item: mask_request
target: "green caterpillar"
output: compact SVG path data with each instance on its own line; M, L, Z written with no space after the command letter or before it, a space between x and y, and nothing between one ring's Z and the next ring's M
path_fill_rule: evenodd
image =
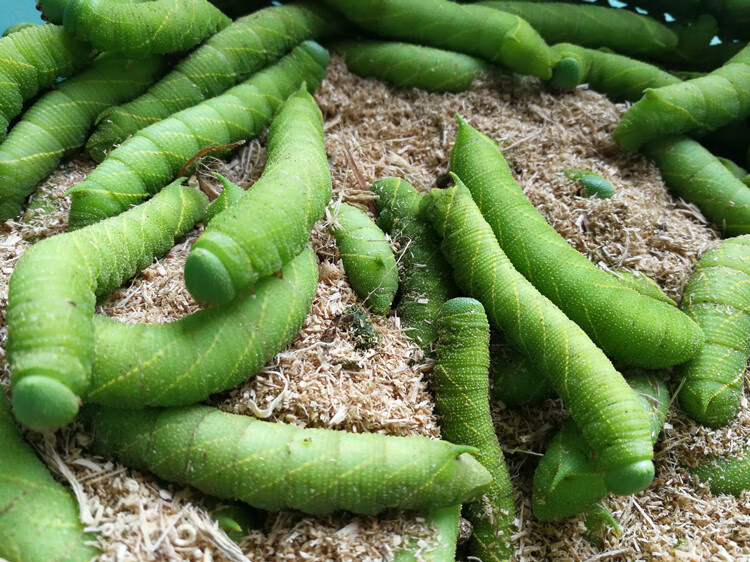
M535 405L554 395L554 390L549 379L535 367L533 361L515 348L507 344L490 346L490 377L493 383L492 392L492 399L501 402L508 408L514 408L531 405Z
M560 56L549 47L534 29L519 17L481 6L470 6L455 4L446 0L362 0L355 2L344 0L325 0L326 4L340 11L349 19L366 30L380 35L473 55L503 65L515 72L549 79L553 68Z
M64 7L62 23L69 32L91 43L96 49L141 58L154 54L161 54L190 49L223 28L230 24L231 20L207 0L131 0L121 1L81 0L68 0Z
M39 24L31 23L27 23L17 23L10 26L3 31L2 37L6 37L11 34L28 28L37 27Z
M461 517L461 504L447 507L428 512L423 515L425 521L435 532L434 539L427 545L419 544L425 541L407 540L406 546L395 555L393 562L415 562L419 560L429 562L455 562L456 546L459 530L459 525ZM419 553L420 559L416 558Z
M609 198L614 195L614 189L611 184L600 175L590 171L581 169L572 168L563 171L566 178L579 183L582 187L581 195L591 197L595 197L603 199Z
M486 562L493 560L507 560L513 553L511 538L515 509L510 478L490 415L488 392L489 344L490 328L481 303L470 298L454 298L441 307L437 320L438 336L436 347L436 362L430 382L435 396L436 407L441 419L442 437L451 442L476 447L478 459L493 476L493 481L483 497L467 505L468 517L474 528L469 547L471 554Z
M697 353L703 342L701 329L683 313L666 303L642 294L630 286L598 268L568 244L530 203L514 180L506 162L495 143L472 128L459 117L459 133L451 155L451 167L468 187L504 251L517 269L543 294L562 309L564 313L580 326L609 357L628 365L658 368L682 363Z
M750 446L745 446L739 453L718 457L700 466L690 469L691 473L695 474L701 482L708 482L712 494L731 494L739 497L743 491L750 490Z
M684 380L678 395L680 404L689 416L700 423L714 427L725 425L735 418L739 410L745 369L750 352L750 237L744 236L725 240L704 255L697 263L684 292L681 308L701 326L706 336L706 343L697 355L678 369L678 375Z
M396 437L379 434L357 434L325 429L306 429L279 423L270 423L201 406L129 411L88 405L82 412L93 434L95 452L139 470L148 470L165 480L189 485L220 498L235 498L259 508L271 511L294 509L316 515L324 515L340 509L371 515L388 508L425 510L452 505L473 499L483 491L491 480L489 473L470 455L474 448L421 437Z
M741 167L729 159L721 157L716 157L721 163L732 175L741 180L748 174L747 170Z
M609 492L604 476L597 462L593 451L582 437L575 422L569 419L551 442L534 475L532 502L532 508L535 516L542 521L564 518L591 510ZM659 377L653 374L642 372L628 379L649 419L651 432L652 442L656 441L666 418L670 395L669 391Z
M520 2L508 1L497 2L489 1L478 4L515 15L525 19L549 44L565 42L573 43L585 47L608 47L619 53L641 57L675 49L678 43L678 37L676 33L664 25L649 17L627 11L598 6L581 4Z
M79 522L78 507L69 491L55 480L30 447L25 443L13 421L7 399L3 394L0 398L0 448L2 455L0 466L0 557L11 562L38 561L60 562L87 561L98 555L97 549L85 545L85 541L94 538L83 532L83 525Z
M79 406L79 397L85 393L90 380L94 348L93 319L96 299L109 293L137 271L151 263L154 257L169 250L177 237L188 231L204 214L208 199L198 190L179 187L179 180L163 190L157 198L120 216L74 233L62 234L40 242L26 250L14 269L9 285L7 314L8 332L7 352L11 373L14 412L20 421L33 429L43 430L65 425L75 417Z
M582 83L588 83L592 89L606 94L618 99L633 101L640 99L646 89L662 87L680 82L680 79L650 64L612 53L594 50L566 43L552 46L562 58L553 71L552 79L548 82L555 86L571 89Z
M691 132L699 134L714 130L734 120L743 119L750 116L750 45L746 47L722 66L705 76L644 92L643 98L632 106L623 116L614 134L615 139L625 150L635 150L650 140L665 136Z
M174 322L163 324L126 324L98 315L94 319L94 352L90 384L83 395L83 401L125 408L141 408L145 406L169 406L189 404L206 399L210 394L231 388L255 374L265 363L286 346L301 328L315 296L318 274L314 253L308 248L282 268L282 278L270 276L258 281L252 294L244 293L226 306L202 310ZM139 353L133 353L133 347L127 342L132 342Z
M268 160L261 179L233 205L215 217L192 248L185 265L185 282L189 291L198 302L222 305L232 300L236 294L247 289L258 279L278 270L305 247L314 223L324 215L332 190L323 134L323 119L317 104L304 86L285 101L273 122L268 137Z
M422 216L428 218L443 239L441 249L453 267L458 286L467 294L482 302L494 327L502 331L511 342L533 359L538 370L546 376L563 399L573 418L581 427L584 438L596 452L609 488L620 494L629 494L647 487L654 477L653 454L647 419L632 390L602 352L579 327L533 287L512 265L497 243L491 228L483 218L469 191L454 173L456 187L444 190L433 190L424 201Z
M469 88L477 75L487 67L486 63L478 59L459 53L404 43L373 41L342 41L332 44L332 48L343 55L348 69L355 74L365 77L371 77L402 87L413 87L434 92L460 92Z
M374 182L370 189L380 197L375 202L378 213L377 225L386 232L399 244L401 251L398 259L400 296L396 309L408 336L422 348L426 355L431 354L431 347L437 337L436 319L441 306L449 299L458 294L452 278L452 271L439 250L440 240L432 227L417 217L422 196L407 182L399 178L385 178Z
M275 61L302 41L331 35L341 28L341 19L315 3L301 3L293 5L270 7L240 19L210 38L201 46L177 64L175 68L144 95L129 103L111 109L100 116L97 129L87 143L87 151L95 161L101 162L109 151L143 128L164 119L177 112L219 95Z
M67 192L73 195L68 228L75 229L120 213L157 192L168 182L202 149L213 146L224 146L259 133L266 127L283 100L305 83L313 90L323 77L329 60L327 52L316 43L305 42L275 64L259 72L243 83L231 89L224 94L182 111L139 132L117 149L82 182Z
M729 236L750 233L750 189L739 179L734 176L720 161L697 142L687 137L677 136L667 136L651 141L644 146L643 150L657 165L664 181L674 196L682 198L697 205L703 214L721 231Z
M5 139L8 127L11 121L22 112L24 102L34 97L37 93L51 85L59 77L66 77L86 63L90 51L90 47L74 38L62 28L54 25L40 25L21 30L0 39L0 60L4 61L0 69L0 142Z
M338 208L336 214L337 227L332 229L348 279L354 291L375 314L385 314L389 309L398 288L398 273L395 258L382 230L362 211L343 202Z
M100 112L109 107L130 99L144 90L161 73L164 66L163 58L154 56L144 60L134 61L118 56L103 54L93 62L90 68L60 83L57 88L41 97L23 116L0 146L0 220L15 218L20 213L23 202L39 182L49 175L58 165L63 158L84 145L89 131Z

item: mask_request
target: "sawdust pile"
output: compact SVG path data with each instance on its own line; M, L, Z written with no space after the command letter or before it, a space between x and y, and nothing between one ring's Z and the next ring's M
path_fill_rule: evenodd
M656 280L671 296L678 297L696 260L717 238L695 207L669 197L656 170L643 156L621 152L610 136L624 108L585 88L568 93L544 91L537 79L490 75L481 78L468 93L440 95L394 88L350 75L336 56L316 96L325 117L326 140L334 184L334 197L372 209L368 185L377 178L399 174L426 191L447 171L450 151L457 129L455 114L499 141L521 187L548 220L570 243L603 268L632 268ZM428 533L417 514L392 512L376 518L340 514L318 519L295 513L268 514L263 524L240 542L242 553L210 519L202 495L94 457L87 452L88 435L76 424L52 437L30 436L55 473L75 484L84 522L96 534L103 560L378 560L391 558L408 535L422 538ZM555 525L537 523L530 512L531 477L539 456L566 416L558 400L549 400L542 406L510 411L495 403L493 413L516 487L517 518L514 538L518 560L631 560L651 558L689 560L750 558L750 498L712 497L705 487L694 487L682 465L696 463L707 455L740 449L750 438L750 412L744 398L740 417L729 427L714 431L699 427L674 411L656 447L657 478L650 489L631 497L606 499L621 529L621 537L609 532L600 547L585 539L583 521L575 518ZM316 299L299 336L252 380L210 400L222 409L302 426L437 437L439 433L427 387L430 366L401 331L397 316L374 319L382 341L375 350L357 350L342 316L356 300L346 280L332 238L318 224L311 239L319 260L320 279ZM198 310L183 285L182 268L190 245L201 231L194 230L169 253L108 299L98 311L131 322L166 322ZM62 193L91 170L91 163L81 159L64 166L42 188L22 221L6 223L0 243L0 305L5 313L8 279L17 258L32 241L63 231L69 203ZM230 163L207 162L207 166L248 188L261 172L265 158L262 139L247 144ZM609 201L579 197L576 185L561 174L571 167L591 169L603 175L615 187L616 195ZM4 384L8 380L4 348L6 327L0 333ZM198 178L205 184L214 181L204 168Z

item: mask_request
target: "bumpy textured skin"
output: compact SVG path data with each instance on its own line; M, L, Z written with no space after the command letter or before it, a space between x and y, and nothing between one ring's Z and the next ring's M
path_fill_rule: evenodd
M635 150L650 140L669 135L688 133L699 134L714 130L732 121L750 117L750 44L723 65L705 76L645 92L643 98L632 106L623 116L614 134L615 139L625 150Z
M481 6L461 5L444 0L361 0L354 2L347 0L325 0L326 4L340 11L349 19L367 31L383 36L474 55L494 63L502 64L515 72L537 76L544 79L550 78L552 68L559 59L559 55L549 47L534 29L519 17Z
M540 520L545 521L562 518L585 512L595 507L597 503L606 496L609 491L605 483L604 476L598 466L592 450L583 439L576 423L569 419L553 439L538 466L534 476L532 507L535 516ZM627 378L649 418L652 439L655 443L666 418L670 394L662 380L655 374L643 372Z
M222 182L223 189L219 196L209 205L204 219L204 223L208 224L214 217L231 206L237 203L245 194L245 190L235 184L216 172L214 175Z
M192 248L185 265L185 284L197 302L221 305L230 301L241 291L246 291L257 280L280 269L306 246L314 223L323 217L332 192L331 181L324 141L322 115L315 101L304 86L285 101L272 124L268 136L268 155L266 167L260 179L233 205L215 216Z
M699 327L684 314L672 306L641 294L597 267L568 244L530 203L514 180L505 160L494 142L459 119L459 133L451 155L451 167L469 189L502 248L518 271L531 281L538 290L563 310L566 315L580 326L608 356L627 365L658 368L682 363L697 353L703 342L703 336Z
M50 25L43 25L27 28L0 39L0 112L0 141L4 140L10 121L22 112L24 102L32 98L38 93L52 84L59 77L64 77L71 74L86 62L90 49L88 45L76 39L61 27Z
M327 52L316 43L303 43L274 65L259 72L243 83L229 90L224 94L177 113L140 131L108 156L85 180L68 191L73 195L68 228L79 228L120 213L157 192L167 183L176 177L183 166L202 149L214 146L224 146L257 135L268 125L282 102L305 82L310 89L315 88L325 74L328 61Z
M472 499L483 491L492 478L470 453L473 448L421 437L396 437L379 434L357 434L325 429L306 429L279 423L270 423L201 406L133 411L89 406L82 413L93 433L95 453L119 459L125 465L141 470L145 469L168 481L189 485L220 498L235 498L264 510L296 509L306 513L324 515L340 509L371 515L388 508L425 510L451 505Z
M467 505L467 514L474 530L470 540L470 553L485 562L506 560L514 553L511 538L515 509L509 472L493 426L489 405L489 324L481 303L471 298L456 298L448 301L441 307L437 321L438 339L436 346L436 362L430 381L435 398L436 407L441 419L441 435L448 441L478 448L477 458L493 477L493 482L480 499Z
M109 56L105 54L96 59L89 68L57 85L56 89L47 93L25 112L0 147L0 221L18 216L26 197L32 193L37 184L51 173L64 157L82 147L97 117L103 110L128 100L142 92L160 75L164 66L163 58L156 56L136 61L118 56Z
M123 2L116 0L68 0L63 15L63 26L71 33L89 42L98 50L117 53L137 58L155 54L162 54L191 48L230 24L231 20L207 0L144 0Z
M210 38L201 46L177 64L172 71L140 97L130 103L111 109L100 117L98 127L87 143L87 151L95 161L101 162L110 150L141 129L168 117L177 112L219 95L275 61L304 40L326 37L338 31L341 26L341 18L314 3L302 3L291 5L269 7L240 19Z
M342 202L338 209L336 217L337 227L332 229L348 279L354 291L375 314L385 314L389 309L398 288L398 270L393 252L382 230L369 218L365 212Z
M458 504L421 514L425 521L426 525L433 529L435 534L431 539L407 539L406 545L394 557L393 562L415 562L419 561L430 562L455 562L456 545L458 536L462 505Z
M584 438L596 452L603 470L607 472L607 481L618 493L628 494L647 487L653 478L652 449L647 419L633 392L604 354L579 327L529 283L513 266L498 244L489 225L483 218L470 193L455 174L456 187L445 190L433 190L420 210L443 238L441 249L453 267L458 286L468 295L481 301L494 328L502 331L507 338L534 361L539 371L547 377L582 430Z
M441 306L448 300L458 294L453 278L452 270L440 251L440 238L430 225L418 217L419 207L422 197L412 185L400 178L385 178L374 182L370 189L379 196L375 203L378 214L377 225L400 246L401 252L398 257L400 297L396 309L407 335L421 347L426 354L430 354L432 345L437 337L436 319Z
M17 23L10 26L3 31L2 37L6 37L11 34L29 28L38 26L38 24L32 23Z
M348 69L354 74L365 77L372 77L402 87L413 87L435 92L459 92L468 89L478 74L488 66L485 62L464 54L405 43L373 41L341 41L331 45L332 49L343 54Z
M690 417L702 424L714 427L725 425L732 421L739 411L745 368L750 352L750 235L725 240L708 252L698 261L683 294L681 308L701 326L706 336L706 342L698 355L679 368L678 374L684 381L678 396L680 404Z
M145 406L170 406L190 404L206 399L210 394L228 389L251 377L270 359L287 345L302 327L315 295L318 276L317 264L313 251L307 248L282 269L283 277L272 276L264 278L256 284L254 292L245 294L223 307L202 310L174 322L163 324L126 324L98 315L94 322L94 358L90 385L83 398L84 402L98 403L123 408L141 408Z
M84 542L93 538L83 532L83 526L79 520L78 506L70 492L62 485L54 480L49 472L21 436L13 420L6 397L0 395L0 448L2 455L0 466L0 557L11 562L33 562L42 560L52 562L86 562L99 554L94 547L85 546Z
M479 4L519 16L526 21L550 44L564 42L572 43L586 47L608 47L619 53L641 57L674 49L678 42L678 35L666 26L649 17L624 10L616 10L608 7L579 4L557 3L553 2L543 3L506 1L487 1Z
M581 195L600 198L605 199L614 196L614 189L612 185L600 175L584 169L571 168L564 171L564 175L569 179L577 182L582 186Z
M26 251L16 265L10 281L7 312L8 334L7 352L11 373L14 411L19 420L31 428L42 430L68 424L78 411L78 396L84 394L89 384L94 350L93 321L96 299L107 294L173 246L175 238L187 232L204 214L208 199L198 190L180 187L176 182L151 201L120 216L74 233L62 234L39 242Z
M697 205L701 211L720 231L730 236L750 233L750 190L741 180L737 178L712 154L699 143L691 138L680 136L666 136L645 144L643 150L657 165L664 181L674 196L682 198Z
M607 272L617 278L619 282L627 285L643 295L663 302L671 306L676 307L677 303L670 297L664 293L664 292L654 280L642 273L637 273L631 270L625 269L619 269L617 270L610 270Z
M703 482L708 481L710 490L714 494L731 494L739 497L743 491L750 490L750 446L746 446L737 455L719 457L689 470Z
M636 102L647 88L656 88L677 83L682 80L653 65L620 55L590 49L567 43L562 43L552 46L562 57L553 72L550 84L560 87L570 89L582 83L588 83L592 89L608 95L616 99L623 99Z

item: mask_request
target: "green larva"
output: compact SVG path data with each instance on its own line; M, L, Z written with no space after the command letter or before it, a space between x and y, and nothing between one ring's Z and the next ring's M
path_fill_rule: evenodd
M18 420L33 429L44 430L67 424L75 417L79 406L79 397L86 392L90 379L94 349L93 318L97 298L106 295L139 270L151 263L154 257L169 251L176 238L189 230L204 214L208 199L198 190L180 187L177 181L150 202L112 219L74 233L66 233L39 242L26 251L16 265L9 284L7 313L8 335L7 350L13 390L13 407Z
M620 283L630 286L631 288L645 296L659 300L671 306L676 307L677 303L670 297L664 293L664 292L654 280L642 273L635 272L627 269L619 269L615 270L610 270L607 272L618 279Z
M164 0L132 1L68 0L63 11L63 26L71 33L89 42L98 50L117 53L137 58L189 49L230 24L231 20L207 0Z
M343 41L332 44L331 48L343 55L348 69L353 73L365 77L372 77L402 87L412 87L434 92L460 92L469 88L477 75L488 66L485 62L464 54L405 43L373 41Z
M58 84L55 90L48 92L27 110L0 147L0 220L17 217L20 212L23 203L39 182L49 175L58 165L62 159L84 145L89 131L101 111L130 99L142 92L157 78L164 66L163 58L156 56L136 61L121 57L103 54L93 62L90 68Z
M252 293L248 292L223 307L202 310L174 322L163 324L126 324L98 315L94 319L94 352L90 384L83 395L83 401L125 408L140 408L146 406L169 406L190 404L206 399L210 394L228 389L251 377L270 359L287 345L302 327L315 295L318 276L317 263L313 252L308 247L282 269L282 277L270 276L258 281Z
M532 507L535 516L540 520L545 521L562 518L585 512L593 508L609 492L604 477L592 450L583 438L575 422L569 419L551 442L534 475ZM666 418L670 395L669 391L659 377L642 371L628 379L650 421L652 443L656 441Z
M727 158L719 157L717 155L717 158L725 168L729 171L737 178L741 180L748 174L747 170L746 170Z
M245 291L258 279L276 272L306 246L314 223L323 217L332 192L330 174L324 143L322 115L314 99L303 86L284 102L271 126L268 137L268 157L266 167L260 179L233 205L213 218L203 234L194 245L185 264L185 284L197 302L220 305L231 301L239 291Z
M691 473L695 474L701 482L708 482L712 494L731 494L739 497L743 492L750 489L750 446L745 446L740 452L716 458L700 466L690 469Z
M225 146L237 141L257 135L268 125L281 103L304 83L313 90L323 77L329 60L327 52L317 44L306 41L277 63L259 72L246 81L223 94L175 114L138 132L119 148L115 150L83 182L68 191L73 195L68 228L75 229L120 213L157 192L177 175L183 166L202 149L213 146Z
M666 26L649 17L624 10L617 10L601 6L549 2L543 3L507 1L497 2L488 1L479 4L519 16L526 21L550 44L564 42L572 43L586 47L608 47L619 53L641 57L674 49L678 42L678 35Z
M304 40L325 37L337 32L341 26L341 18L314 3L301 3L293 5L272 6L238 20L209 39L201 46L177 64L171 72L136 100L108 111L101 115L98 127L87 143L87 151L95 161L101 162L109 151L143 128L164 119L177 112L224 93L227 89L249 78L252 74L273 63Z
M581 194L590 197L595 197L603 199L609 198L614 195L614 189L612 185L600 175L585 169L570 168L563 171L565 177L580 184L582 188Z
M430 382L435 398L436 407L441 419L441 435L448 441L478 448L477 458L493 477L493 481L482 497L466 506L467 515L474 529L469 548L472 555L486 562L494 560L507 560L513 553L511 538L515 509L510 478L494 428L489 407L489 344L490 328L481 302L468 298L455 298L445 303L440 309L437 321L438 337L436 348L436 362Z
M40 25L21 30L0 39L0 58L3 62L0 72L0 141L4 140L10 122L22 112L24 102L32 98L38 93L52 84L57 78L70 75L87 61L90 50L88 45L75 39L61 27L50 25Z
M684 136L666 136L645 144L643 150L656 164L666 185L674 196L682 198L698 206L705 217L715 225L717 229L729 236L750 233L750 189L737 178L713 155L696 141Z
M697 353L704 341L700 328L683 313L668 304L641 294L630 286L597 267L568 244L530 203L516 183L498 147L494 142L459 119L459 133L451 155L451 167L468 187L504 251L517 269L543 294L558 306L592 338L608 356L627 365L658 368L682 363Z
M9 562L43 561L56 562L86 562L99 554L94 547L85 546L84 542L93 538L83 532L83 526L79 520L78 506L69 490L56 481L21 436L12 418L8 402L4 395L0 395L0 448L2 455L0 466L0 557Z
M743 236L722 241L719 245L709 251L698 261L683 294L681 308L701 326L706 336L706 343L697 355L679 368L677 373L683 381L678 397L681 406L689 416L700 423L713 427L725 425L735 418L739 410L745 369L750 352L750 236Z
M446 0L362 0L355 2L344 0L325 0L326 4L339 10L346 17L364 29L381 36L404 40L476 56L491 62L501 64L518 73L532 75L545 79L550 78L552 69L560 56L549 47L534 29L519 17L481 6L459 5Z
M423 515L425 522L435 532L433 540L421 540L407 539L407 545L395 555L393 562L417 562L418 560L426 562L455 562L456 546L461 516L461 504L447 507L428 512Z
M470 193L458 177L453 174L457 187L444 190L432 190L421 211L443 238L441 249L453 267L459 288L482 303L493 326L502 331L507 338L534 361L539 371L546 376L564 401L574 420L581 426L583 436L595 451L609 487L618 494L629 494L647 487L654 477L653 456L648 420L632 390L602 352L576 324L534 288L512 265L499 246L491 228L483 218Z
M237 203L245 194L245 190L228 180L220 174L216 173L213 175L218 178L223 187L222 191L219 195L208 207L204 221L207 224L218 214Z
M336 225L332 229L341 257L346 274L354 291L375 314L385 314L389 309L398 288L398 270L393 252L383 232L362 210L342 202L335 212Z
M491 480L490 475L471 454L474 448L421 437L396 437L379 434L353 433L323 429L305 429L281 423L270 423L201 406L129 411L88 405L82 412L93 434L95 452L139 470L148 470L168 481L189 485L220 498L235 498L264 510L296 509L309 514L324 515L340 509L371 515L388 508L424 510L452 505L473 499L483 491Z
M417 217L422 196L407 182L399 178L385 178L374 182L370 189L380 197L375 202L378 213L377 224L400 246L401 252L398 259L400 297L396 309L407 335L421 347L426 354L430 354L431 347L437 336L436 319L441 306L458 293L453 281L451 269L440 251L440 239L431 226Z
M725 65L702 77L647 91L641 100L634 104L623 116L614 134L615 139L625 150L636 150L648 141L669 135L688 133L699 134L714 130L734 120L743 119L750 116L750 45L729 60Z
M587 49L576 45L563 43L552 46L562 57L553 72L550 84L569 89L583 83L588 83L592 89L618 99L637 101L647 88L656 88L680 82L680 79L650 64L623 56L596 50Z
M492 390L492 399L503 403L504 407L511 408L539 404L548 398L554 396L554 390L550 381L539 371L528 357L510 345L495 345L490 347L490 377L493 383Z
M29 28L38 26L38 24L32 23L18 23L10 26L3 31L2 37L6 37L11 34Z

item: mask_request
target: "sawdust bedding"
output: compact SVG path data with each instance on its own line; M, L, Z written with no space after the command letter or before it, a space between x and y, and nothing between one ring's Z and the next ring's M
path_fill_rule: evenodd
M677 299L696 260L718 238L695 207L670 198L655 168L641 155L621 152L610 136L624 108L585 88L568 93L546 91L536 79L487 74L466 93L441 95L396 88L350 75L336 56L316 96L326 120L325 128L336 199L343 199L372 210L371 180L398 174L426 191L447 171L458 111L474 126L499 141L520 185L545 218L574 246L602 268L630 268L654 279ZM585 540L582 520L575 518L556 524L539 524L530 513L531 478L538 458L566 415L557 400L513 412L496 403L492 411L516 489L517 515L514 539L518 560L707 560L750 559L750 497L711 496L706 487L695 487L682 466L700 461L706 455L739 450L750 436L750 411L745 397L738 420L715 432L698 426L673 409L656 449L656 480L648 490L630 497L609 496L606 500L623 533L608 533L601 548ZM253 531L236 546L207 515L200 495L90 455L85 448L90 437L77 424L52 436L28 435L54 472L74 486L84 523L95 535L104 560L378 560L391 558L407 535L423 537L428 533L417 514L394 512L375 518L339 514L318 519L291 512L269 514L263 527ZM374 319L383 340L376 350L355 349L341 313L356 300L346 280L333 240L319 223L311 237L320 262L320 279L316 299L299 336L252 380L211 400L220 409L303 426L438 437L439 431L427 387L430 365L402 332L397 316ZM113 295L98 311L127 321L165 322L197 310L182 282L182 267L190 246L200 233L197 228L170 252ZM0 243L0 305L5 312L8 280L16 260L32 241L64 231L68 205L64 190L82 180L93 165L82 157L61 167L42 187L22 219L6 223ZM246 144L231 162L206 161L193 183L212 184L208 169L219 170L246 188L260 175L265 157L262 139ZM571 166L599 171L617 190L612 200L578 197L575 185L561 174ZM2 326L3 383L8 383Z

